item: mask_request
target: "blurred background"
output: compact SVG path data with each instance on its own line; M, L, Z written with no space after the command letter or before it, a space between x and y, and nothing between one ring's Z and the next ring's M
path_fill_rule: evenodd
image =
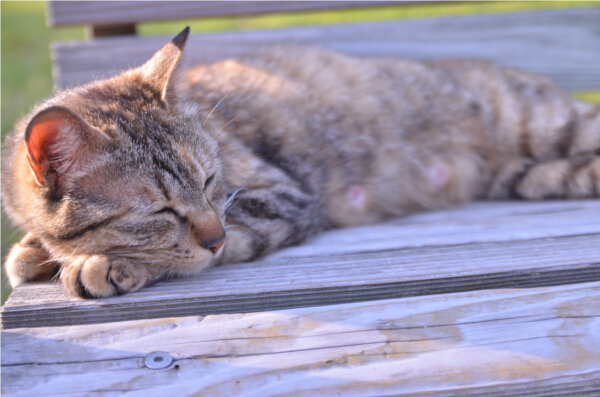
M49 29L45 23L45 2L4 1L0 3L1 51L1 133L3 142L17 119L27 114L30 108L52 94L53 88L50 52L50 42L55 41L84 40L85 36L84 27ZM279 14L264 16L221 17L171 22L142 23L137 26L138 35L160 35L171 36L181 30L182 26L190 25L194 33L225 31L237 31L309 25L323 25L332 23L374 21L445 16L526 11L557 8L599 7L600 2L495 2L414 4L398 6L393 5L369 9L357 9ZM22 236L19 231L11 227L3 211L2 213L1 245L2 267L10 246ZM600 103L600 91L572 93L579 99ZM2 305L11 291L4 274L1 281Z

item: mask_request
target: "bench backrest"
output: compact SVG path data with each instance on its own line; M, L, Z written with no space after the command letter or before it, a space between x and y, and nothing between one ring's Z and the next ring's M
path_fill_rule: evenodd
M360 56L389 56L414 59L453 58L480 58L548 76L569 90L596 90L600 88L600 7L501 14L419 19L237 32L192 35L186 50L187 61L191 64L218 60L256 49L267 44L286 42L332 49ZM58 88L66 88L98 78L111 76L125 69L143 63L159 48L168 41L169 37L135 37L136 22L200 17L357 7L381 6L382 2L154 2L124 1L120 2L48 2L48 22L50 26L87 25L90 39L82 42L54 43L52 49L55 83Z

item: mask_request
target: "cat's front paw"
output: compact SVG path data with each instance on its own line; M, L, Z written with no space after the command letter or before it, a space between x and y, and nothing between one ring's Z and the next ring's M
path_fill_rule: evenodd
M5 267L8 278L12 287L22 284L29 281L48 280L52 278L56 273L57 269L57 263L49 260L49 253L44 249L38 237L32 233L28 233L21 241L13 246L6 260Z
M157 276L150 266L132 262L127 259L104 255L82 255L74 258L68 263L63 265L61 272L61 279L67 291L73 296L88 298L101 298L133 292L151 283Z
M228 232L224 250L219 260L219 264L230 264L248 261L256 256L256 244L257 238L244 229L233 226Z

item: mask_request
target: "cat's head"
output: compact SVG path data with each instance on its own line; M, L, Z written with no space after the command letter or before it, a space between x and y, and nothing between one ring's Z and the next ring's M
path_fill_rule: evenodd
M221 166L216 142L203 131L193 107L178 100L175 84L178 63L189 34L188 27L141 66L125 72L119 76L60 93L39 106L17 126L19 130L9 143L12 158L4 163L4 196L7 213L27 231L34 231L54 257L67 257L74 254L114 254L153 264L173 266L173 272L183 274L193 273L215 260L221 254L225 236L223 223L225 196Z

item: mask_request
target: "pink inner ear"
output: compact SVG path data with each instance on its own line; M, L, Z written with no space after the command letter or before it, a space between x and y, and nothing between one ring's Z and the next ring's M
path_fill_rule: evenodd
M58 124L61 122L58 120L51 119L38 122L30 130L29 138L26 143L29 164L34 172L37 180L41 185L45 185L43 177L44 165L45 162L49 161L49 152L51 143L53 142L59 129Z

